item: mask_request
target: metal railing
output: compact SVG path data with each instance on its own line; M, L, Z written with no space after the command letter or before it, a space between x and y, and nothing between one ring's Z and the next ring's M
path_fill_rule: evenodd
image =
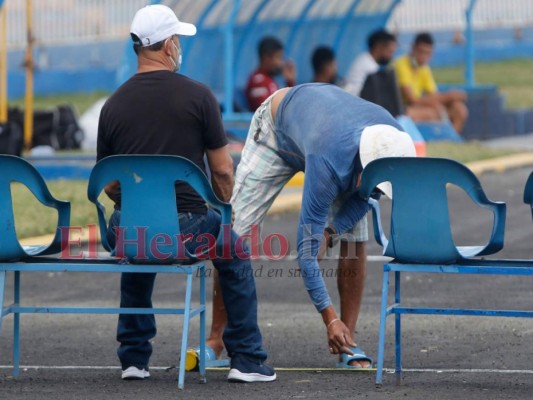
M33 36L38 44L48 45L61 44L72 44L78 41L89 42L95 40L111 40L127 37L132 18L137 10L149 2L147 0L39 0L33 2ZM8 48L20 48L26 45L26 0L4 0L7 7L8 33Z
M465 11L468 6L469 0L403 0L395 10L388 24L389 29L397 32L429 30L433 31L444 30L464 30L466 26L465 19ZM533 25L533 1L529 0L477 0L472 17L473 29L510 28L521 28Z
M90 42L96 40L112 40L127 38L131 21L136 10L150 2L147 0L33 0L33 35L38 45L72 44L78 42ZM465 26L464 12L468 5L469 0L402 0L388 24L389 28L397 32L428 30L434 31L443 30L464 30ZM533 26L533 0L478 0L473 13L473 29L483 29L505 27L517 28ZM8 47L13 48L23 48L26 42L26 0L4 0L7 7L8 33ZM162 2L175 7L180 14L190 15L196 7L182 8L183 3L168 0ZM197 0L202 3L207 3L207 0Z

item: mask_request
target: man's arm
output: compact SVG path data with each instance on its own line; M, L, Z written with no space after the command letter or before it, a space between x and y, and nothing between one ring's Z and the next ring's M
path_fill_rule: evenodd
M97 162L108 156L113 155L113 150L106 133L106 129L107 125L105 115L105 105L100 114L98 127L97 140ZM119 181L112 181L105 186L104 190L106 194L115 204L119 203L120 199L120 185Z
M228 145L219 148L206 151L208 162L211 173L211 182L215 193L223 202L229 202L231 198L234 182L233 160L230 154Z
M208 91L203 104L203 120L204 128L203 135L206 148L207 161L211 172L211 181L215 194L223 201L230 202L233 186L233 161L229 152L228 141L224 129L217 101L210 91Z
M320 157L307 157L306 163L305 177L300 224L298 231L298 260L306 288L316 309L320 312L327 330L328 344L334 354L342 353L353 354L347 346L355 346L348 328L338 318L330 298L319 267L317 258L320 246L324 239L323 232L330 207L339 192L335 180L332 167Z
M286 82L287 87L294 87L296 84L296 66L293 60L288 60L284 63L283 70L283 76Z

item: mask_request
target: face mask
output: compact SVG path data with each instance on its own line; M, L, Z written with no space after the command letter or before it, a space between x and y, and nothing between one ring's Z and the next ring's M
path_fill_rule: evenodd
M171 61L174 66L174 72L180 71L178 70L180 69L182 62L182 55L181 48L178 48L172 40L171 41L171 42L175 48L177 53L177 59L175 60L171 57L169 56L170 61Z
M411 56L411 63L414 68L416 68L420 67L420 66L415 57Z
M270 72L271 75L274 76L278 76L282 74L283 70L283 68L281 67L274 67Z
M391 59L387 57L381 57L376 60L376 61L381 67L385 67L386 66L390 63Z

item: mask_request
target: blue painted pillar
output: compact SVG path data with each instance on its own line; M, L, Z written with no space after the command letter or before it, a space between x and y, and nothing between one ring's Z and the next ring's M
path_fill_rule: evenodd
M477 0L470 0L468 7L465 12L466 20L466 27L465 32L466 44L465 77L465 83L467 88L471 88L475 86L475 79L474 74L475 64L474 45L473 41L472 24L472 14L474 10Z
M224 115L232 115L234 112L234 94L235 86L234 63L234 30L236 23L237 16L241 6L241 0L234 0L233 7L227 23L224 27L224 40L225 44L224 53L224 78L225 76L224 85Z

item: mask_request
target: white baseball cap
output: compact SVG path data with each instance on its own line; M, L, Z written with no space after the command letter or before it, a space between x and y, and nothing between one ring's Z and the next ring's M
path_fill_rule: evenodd
M406 133L401 131L390 125L382 124L378 124L369 126L363 129L360 142L359 151L361 164L364 169L371 161L382 158L389 157L416 157L416 152L414 144L410 136ZM377 187L388 197L392 199L392 186L390 182L382 182Z
M130 33L138 37L140 41L140 45L144 47L149 46L166 39L174 35L194 36L197 31L195 25L188 23L180 22L172 9L164 5L156 4L158 5L149 5L139 9L135 15L130 28Z

